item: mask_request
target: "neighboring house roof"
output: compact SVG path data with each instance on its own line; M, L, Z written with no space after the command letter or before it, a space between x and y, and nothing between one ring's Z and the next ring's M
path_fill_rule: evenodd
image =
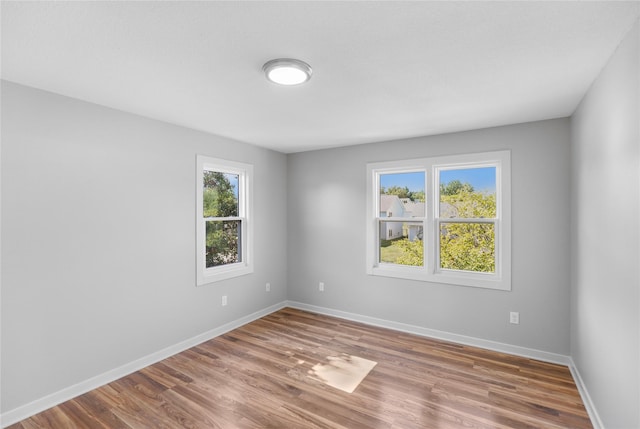
M386 212L392 207L395 205L402 207L401 201L397 195L380 194L380 211L382 212Z
M404 206L406 214L410 217L425 217L425 202L414 202L407 198L402 199Z

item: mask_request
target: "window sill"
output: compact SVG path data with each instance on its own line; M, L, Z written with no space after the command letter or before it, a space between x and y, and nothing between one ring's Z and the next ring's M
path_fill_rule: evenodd
M253 267L249 265L241 263L230 265L207 270L201 273L198 273L197 286L204 286L204 285L229 279L253 273Z
M449 271L433 273L429 273L428 270L422 267L399 267L390 265L388 266L378 266L370 269L367 274L377 276L410 280L454 285L496 290L511 291L511 285L510 279L502 278L500 276L489 274L476 274L453 271Z

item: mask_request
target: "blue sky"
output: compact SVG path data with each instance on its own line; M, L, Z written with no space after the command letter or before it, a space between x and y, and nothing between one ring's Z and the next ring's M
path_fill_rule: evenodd
M394 186L404 187L408 187L410 191L424 191L425 176L424 172L416 172L414 173L403 173L385 174L380 176L380 185L387 189Z
M469 183L478 191L495 193L496 182L495 184L495 167L484 167L480 168L472 168L452 170L440 170L440 183L444 184L456 179L464 183ZM393 186L408 187L410 191L424 191L424 186L425 176L424 172L417 172L413 173L403 173L385 174L380 176L380 185L386 189Z
M237 175L232 174L228 173L224 173L224 175L233 187L233 191L236 198L238 198L238 180L239 176Z
M475 168L452 170L440 170L440 184L446 184L453 180L459 180L463 183L470 183L476 191L480 191L494 193L496 188L496 171L495 167L484 167L480 168Z

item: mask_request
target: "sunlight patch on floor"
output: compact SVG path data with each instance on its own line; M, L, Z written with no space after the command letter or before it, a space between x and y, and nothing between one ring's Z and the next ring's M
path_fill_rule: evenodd
M322 364L316 364L309 372L309 376L330 386L351 394L366 376L375 366L377 362L346 354L341 354L338 356L331 356L327 357L328 363Z

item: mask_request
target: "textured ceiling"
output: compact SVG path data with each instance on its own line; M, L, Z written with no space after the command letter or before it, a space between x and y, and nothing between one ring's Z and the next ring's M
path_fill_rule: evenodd
M322 148L442 133L569 116L640 13L639 2L406 2L402 1L234 2L2 2L2 78L7 80L289 153ZM280 57L295 57L313 66L313 77L306 85L279 88L265 79L260 68L267 60Z

